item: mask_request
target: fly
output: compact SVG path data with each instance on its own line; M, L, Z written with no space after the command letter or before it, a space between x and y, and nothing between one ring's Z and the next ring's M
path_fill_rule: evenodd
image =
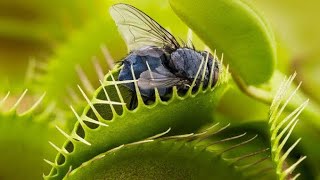
M113 5L110 9L110 13L127 45L130 52L123 60L123 66L119 74L118 81L133 80L131 69L132 68L137 81L138 86L141 93L145 98L150 99L154 98L154 89L157 88L161 98L171 92L173 86L176 86L179 91L187 91L190 87L193 81L195 80L195 86L193 88L197 89L201 83L202 76L198 76L196 80L195 79L198 72L199 68L201 68L200 75L205 69L203 83L206 88L211 78L213 87L216 83L219 75L219 62L208 52L195 50L194 47L181 46L178 42L175 37L149 16L138 9L130 5L121 3ZM135 93L134 83L128 83L123 85L127 87ZM208 58L208 63L201 66L202 60ZM135 105L132 99L130 107Z

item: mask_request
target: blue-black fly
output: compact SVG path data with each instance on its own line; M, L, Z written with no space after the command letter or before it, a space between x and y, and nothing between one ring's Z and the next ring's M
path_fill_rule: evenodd
M208 52L195 50L194 47L181 46L172 34L171 34L150 17L138 9L128 4L115 4L110 9L110 13L117 25L119 30L127 44L130 53L123 60L123 67L120 72L118 79L120 81L129 80L133 80L131 68L133 71L141 94L148 99L154 98L154 89L157 88L161 97L163 97L171 91L173 86L176 86L179 91L185 91L189 89L191 84L195 80L195 86L193 88L197 89L202 81L204 87L207 87L211 77L213 87L218 80L219 70L219 62ZM125 86L129 88L134 92L135 90L134 83L126 83ZM203 79L199 76L195 79L198 71L200 67L200 75L205 70ZM207 64L201 62L208 57ZM134 100L132 100L130 107L134 106Z

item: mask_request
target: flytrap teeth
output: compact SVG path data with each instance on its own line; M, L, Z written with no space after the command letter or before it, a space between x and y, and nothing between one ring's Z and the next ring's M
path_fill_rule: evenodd
M192 93L194 87L196 86L196 82L199 75L201 71L201 69L203 66L204 60L204 56L201 60L201 62L195 77L189 89L190 93Z
M119 98L121 103L124 103L124 99L117 84L114 84ZM112 79L113 84L115 82L116 82L114 77L112 73L109 71L110 72L110 76Z
M9 107L8 109L6 108L2 111L9 112L15 112L22 116L26 115L27 113L35 110L41 103L44 98L46 94L47 93L43 93L34 103L27 106L28 107L23 107L23 110L19 108L22 106L20 106L22 102L28 91L28 89L25 89L18 99L16 100L12 106L10 105L6 105L4 106ZM10 97L10 92L8 92L0 101L0 107L5 105L4 104L8 101L6 100Z
M94 106L93 103L92 103L84 92L78 84L78 87L81 93L85 99L87 103L88 103L95 115L98 119L99 121L104 120L104 119L97 110Z
M65 155L69 153L66 149L62 148L60 148L56 145L50 141L48 141L50 145L60 153L64 155Z
M38 99L29 109L25 111L25 113L35 110L41 103L46 95L46 92L42 94ZM22 114L24 114L23 112Z
M92 94L94 93L95 89L94 90L93 86L89 80L89 79L83 70L80 66L81 65L77 65L76 67L76 71L78 75L83 86L87 93Z
M5 103L8 98L10 94L10 92L9 90L5 96L4 96L0 102L0 107Z
M171 128L170 128L164 132L150 137L145 140L148 140L152 139L156 139L160 137L161 137L170 132Z
M46 159L43 159L46 163L53 167L56 167L56 164Z
M281 116L289 103L297 92L301 85L301 81L298 85L288 97L286 96L295 77L296 77L296 73L295 73L287 78L285 77L283 81L282 81L278 90L271 105L269 113L269 124L271 136L271 149L272 159L276 166L276 171L280 179L283 179L293 172L293 170L307 157L305 156L301 157L299 160L289 167L287 168L283 166L285 164L286 160L289 155L298 144L302 138L297 139L284 153L283 150L286 144L299 120L298 117L306 107L309 101L308 99L306 100L298 107L289 114L282 119ZM296 179L300 174L296 174L293 179Z
M265 148L254 152L249 153L236 158L233 158L234 162L233 160L232 164L236 164L238 162L251 157L261 154L269 150L269 148Z
M57 126L56 125L57 130L69 140L69 141L74 142L76 141L74 140L77 140L89 146L91 146L91 144L87 141L81 137L79 135L75 134L72 136L69 135L60 128Z
M104 75L103 68L99 62L97 57L95 56L93 57L92 58L92 62L95 69L95 71L99 79L103 79L104 77Z
M266 157L261 158L258 160L250 164L245 165L241 166L236 166L237 169L242 170L251 169L249 168L254 167L261 163L262 163L270 158L270 156L266 156Z
M82 127L87 127L84 122L85 121L99 125L104 126L109 126L106 124L101 122L90 118L86 116L85 116L82 118L80 117L72 106L70 106L70 108L74 114L78 121Z
M223 139L212 143L208 144L206 148L208 148L217 144L223 143L224 142L231 141L237 139L238 139L245 136L247 134L245 131L245 133L238 135Z
M11 107L10 111L16 110L24 97L26 94L28 90L29 89L26 89L19 98L13 106Z
M139 90L137 79L136 79L133 67L132 63L131 65L131 71L134 82L136 96L137 96L138 103L141 102L143 102L142 95L141 97L140 88ZM139 107L139 104L138 105Z
M221 155L225 154L227 152L240 147L244 146L244 145L249 143L258 137L258 135L255 135L255 136L247 140L232 146L222 151L220 154Z
M101 50L103 54L107 64L109 68L109 69L113 69L115 65L114 62L115 64L115 62L110 53L107 47L103 44L102 46L101 44Z
M105 87L105 86L101 80L99 80L100 83L103 89L105 96L107 99L107 101L111 102L110 96L109 95ZM116 111L113 105L114 104L109 104L112 112L112 114L116 114ZM121 104L123 109L126 105L126 103L125 103L121 101L122 102L116 102L119 103L120 106Z

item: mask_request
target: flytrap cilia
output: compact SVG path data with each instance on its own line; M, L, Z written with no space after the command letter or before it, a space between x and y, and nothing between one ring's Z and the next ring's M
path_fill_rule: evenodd
M133 73L136 79L139 89L144 98L154 98L154 89L157 88L160 96L163 97L172 91L173 86L177 87L178 91L183 92L187 91L195 80L193 89L197 89L202 82L205 88L212 77L212 87L216 84L219 74L219 61L206 51L198 51L192 46L185 45L181 46L178 42L175 37L149 16L138 9L130 5L121 3L113 5L110 9L110 13L127 45L130 52L122 61L123 65L118 77L118 81L133 80ZM123 84L133 92L135 92L134 82ZM135 99L131 99L131 107L134 103ZM198 75L204 73L204 78ZM208 63L203 63L204 59Z

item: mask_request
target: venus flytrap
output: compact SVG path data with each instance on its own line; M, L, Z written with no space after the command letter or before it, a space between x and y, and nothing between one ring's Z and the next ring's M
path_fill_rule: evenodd
M255 154L247 154L239 155L232 160L224 159L223 155L232 149L237 149L243 146L250 144L254 137L248 140L244 140L239 144L233 143L233 147L226 143L246 136L243 134L226 138L218 138L218 140L212 143L204 143L204 140L224 131L227 126L223 126L216 124L200 132L182 135L166 136L170 131L165 132L143 140L119 146L96 156L75 169L68 172L65 179L87 179L98 178L115 179L210 179L215 178L220 179L222 178L231 179L235 178L240 179L247 179L247 176L243 175L242 171L235 166L247 157L254 156L262 152L255 152ZM252 164L246 164L248 168ZM214 151L213 146L218 148ZM259 163L258 161L255 165Z
M125 81L116 81L120 68L119 66L106 75L105 79L101 82L102 86L97 89L92 99L89 99L80 87L79 88L84 98L88 104L84 111L81 115L75 114L78 122L70 136L60 129L58 130L68 139L63 148L70 152L66 154L58 154L51 173L45 178L50 179L62 179L71 168L76 168L86 161L99 154L121 145L142 140L151 136L165 131L171 127L170 135L188 133L194 132L202 126L210 124L213 120L211 115L219 99L226 89L229 77L227 72L223 69L216 85L212 87L210 85L204 89L200 84L200 88L194 93L191 87L186 94L180 94L175 87L169 100L163 101L157 92L154 102L148 102L152 104L145 104L143 101L135 80L129 81L134 83L136 87L136 94L138 101L137 107L133 110L129 110L128 108L132 92L120 84L129 83ZM189 111L186 109L196 109L196 111ZM201 76L200 69L197 74Z
M59 179L81 175L81 177L91 177L90 171L86 174L80 171L87 168L91 169L92 162L106 158L108 153L120 152L124 149L129 149L133 146L141 147L140 145L147 146L154 135L170 130L166 136L188 137L190 133L194 133L213 122L213 112L219 99L228 87L229 73L224 69L220 74L218 83L211 89L212 80L206 89L202 83L197 90L193 91L195 82L192 83L186 94L180 94L175 87L168 100L162 99L155 88L155 99L147 102L143 102L132 67L131 72L134 80L124 81L117 81L121 67L117 66L107 74L92 98L87 96L79 85L79 89L87 104L82 114L78 114L71 108L75 115L77 122L71 134L66 133L62 129L57 128L67 139L62 148L57 148L58 154L54 162L47 161L52 167L51 172L44 179ZM229 7L229 20L224 19L225 14L219 14L219 9L202 10L211 6L200 7L202 13L195 11L198 16L188 16L191 14L184 14L188 8L194 8L191 3L181 4L177 1L172 1L172 6L195 31L211 47L215 47L213 42L219 42L218 50L223 50L232 68L234 76L249 83L257 84L266 82L272 74L275 59L274 38L268 26L260 19L258 15L245 4L237 1L217 1L216 7ZM266 148L240 156L233 158L225 158L220 156L238 147L246 147L255 137L240 142L227 148L218 155L222 161L239 170L247 168L246 173L254 165L264 161L265 157L256 158L254 163L249 164L235 165L235 163L251 157L265 153ZM196 22L203 12L216 12L217 17L206 13L206 17L217 18L212 22L217 24L217 30L214 34L218 36L222 29L227 30L225 34L231 33L225 41L225 35L212 40L212 33L208 34L210 28L202 21ZM132 96L136 96L138 103L134 109L129 109L129 103ZM135 93L124 87L123 83L135 83ZM233 22L244 25L229 31L228 28ZM209 147L210 142L206 145L200 138L190 144L195 145L200 141L205 147ZM246 36L238 38L239 34L246 34L248 31L253 37ZM203 78L205 73L201 74L199 69L197 75ZM218 142L233 140L235 138L227 138ZM99 177L109 177L101 172ZM202 6L206 3L202 2L196 6ZM121 169L127 166L121 165L117 166ZM103 162L100 168L108 165ZM197 111L191 113L190 108ZM208 62L203 59L201 64ZM150 154L154 149L148 149ZM135 158L134 153L129 156ZM153 166L147 163L148 168ZM260 61L252 61L257 58ZM150 156L154 159L158 156ZM110 173L116 173L113 169ZM246 49L245 54L242 48ZM222 177L227 174L222 173ZM253 175L258 174L254 171Z
M292 133L298 121L298 117L307 105L309 100L307 100L292 112L286 116L282 119L281 115L286 107L287 105L296 93L299 88L301 83L298 86L290 95L289 97L285 97L292 82L296 75L295 74L286 79L282 82L270 108L269 119L270 130L271 138L271 151L272 159L276 166L276 172L279 180L286 179L297 179L300 174L293 174L293 172L296 168L307 156L303 156L299 159L292 165L288 165L286 161L290 153L297 145L300 142L301 138L295 141L289 148L285 150L284 146L288 140Z
M29 156L38 163L29 164L28 151L22 155L13 151L1 168L9 167L6 169L0 169L0 174L11 179L29 179L16 171L21 167L21 171L30 173L30 179L38 179L41 171L45 179L88 179L92 178L119 179L161 179L176 178L213 179L275 179L275 175L280 179L297 178L300 174L294 175L290 174L305 157L304 156L289 167L290 158L289 154L300 141L299 139L285 151L284 148L298 121L297 117L306 106L307 102L294 104L290 101L294 93L286 100L284 94L294 77L283 83L270 108L270 149L261 144L260 133L232 133L242 126L229 127L230 124L223 126L214 123L220 120L213 115L217 104L224 93L230 87L229 65L220 72L218 83L214 87L201 85L194 91L195 81L185 95L173 87L173 92L165 98L161 97L155 88L155 98L146 102L142 100L136 80L117 81L121 66L114 66L114 61L107 61L110 72L104 75L107 68L99 66L101 54L108 60L112 59L109 51L101 43L105 40L116 58L122 56L125 50L114 30L113 24L103 19L95 19L89 21L85 28L70 36L70 40L67 44L58 46L55 56L45 63L35 63L31 61L27 80L35 80L38 84L33 90L46 89L49 100L45 103L47 108L39 112L35 109L40 103L44 95L27 111L21 114L16 112L24 96L28 96L26 92L4 112L0 112L0 141L5 140L5 154L8 148L15 150L15 145L24 144L42 152L43 143L51 137L56 137L57 132L67 140L60 146L59 136L48 142L57 153L55 160L50 157L51 151L47 150L45 162L51 166L51 173L38 164L39 157ZM257 86L268 82L275 68L275 44L274 36L270 27L258 12L243 1L237 0L205 0L198 2L187 0L170 0L171 6L177 14L211 49L216 49L220 52L224 52L226 64L230 64L233 80L245 94L269 105L273 98L271 93ZM76 122L71 133L66 126L54 123L57 131L51 132L50 112L62 108L66 96L74 105L62 113L73 115L71 123ZM84 70L89 64L95 69L100 80L100 87L96 89L90 82L93 77ZM138 100L137 106L133 109L129 107L131 96L136 96ZM10 93L6 93L0 101L0 110L7 103ZM123 86L124 83L135 83L136 94ZM283 111L293 110L291 114L281 120ZM58 109L47 103L51 101L58 102ZM201 74L199 69L197 75L204 79L205 71ZM34 75L36 69L46 73ZM188 41L192 36L192 31L188 30ZM81 87L76 88L79 75ZM207 59L203 59L201 64L207 64ZM161 16L171 16L168 12ZM28 159L20 164L21 159ZM93 59L93 64L87 59ZM4 138L10 138L9 142ZM209 84L213 83L211 78ZM232 104L227 105L232 108Z
M1 178L8 179L40 179L42 172L47 170L47 166L43 166L42 158L52 156L54 151L49 148L47 143L50 136L56 136L55 140L58 144L61 139L50 125L54 119L52 118L51 105L42 110L42 101L45 96L45 93L35 99L31 105L30 100L34 98L26 90L18 96L13 93L8 92L4 96L0 98L0 154L1 152L0 160L1 164L0 169ZM24 172L22 173L16 173L18 172Z

